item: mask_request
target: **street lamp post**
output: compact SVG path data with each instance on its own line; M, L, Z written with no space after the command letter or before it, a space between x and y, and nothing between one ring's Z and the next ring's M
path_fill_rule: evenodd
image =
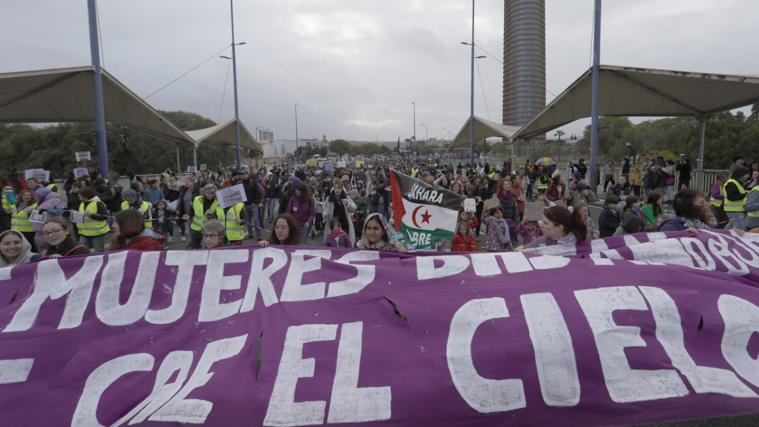
M590 160L590 182L593 193L597 193L598 179L598 163L597 159L599 146L599 123L598 112L600 81L599 75L600 53L601 21L601 8L602 4L601 0L595 0L594 21L593 64L592 69L591 129Z
M232 40L231 44L232 50L233 79L234 97L235 123L235 135L236 157L236 165L237 169L241 169L241 155L240 132L239 118L238 99L237 73L236 66L236 50L234 26L234 11L233 0L230 0L231 26L231 32Z
M471 37L471 49L470 92L470 160L473 165L475 161L474 148L475 133L474 112L474 72L475 50L475 0L472 0L472 14Z
M425 129L425 142L428 142L428 133L429 129L427 125L423 124L420 125Z
M102 80L102 71L100 61L100 54L98 34L99 34L97 18L97 7L96 0L88 0L88 10L90 41L91 59L94 70L93 81L95 101L95 111L96 133L98 157L98 164L101 176L107 178L109 175L109 165L105 124L105 119Z
M297 108L299 104L297 103L296 102L294 107L295 113L295 124L296 144L296 152L299 147L299 143L298 126L298 110Z
M413 155L416 155L416 148L417 150L416 143L416 106L415 102L412 102L413 110L413 134L412 138L413 142Z

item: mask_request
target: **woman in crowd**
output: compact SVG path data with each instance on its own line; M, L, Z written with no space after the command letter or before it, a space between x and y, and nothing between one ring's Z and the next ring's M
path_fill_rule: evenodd
M45 258L56 258L81 255L86 255L90 253L89 249L85 246L76 242L71 236L71 227L69 221L62 217L58 216L56 217L48 217L41 229L41 233L44 237L46 241L46 248L41 252L41 256Z
M293 217L302 231L303 237L303 241L307 241L310 232L310 228L313 223L315 215L315 203L307 184L301 182L296 189L294 196L289 199L287 210L287 213Z
M362 238L357 241L355 245L356 248L366 250L374 250L394 252L406 252L406 248L402 244L391 242L388 225L383 217L376 213L369 214L364 223L362 234Z
M483 221L486 226L487 232L487 237L484 249L491 252L500 252L512 249L512 239L510 235L509 227L507 222L503 215L503 209L500 207L497 207L490 209L489 214Z
M30 262L36 255L32 250L31 245L26 239L22 233L10 229L0 233L0 268L18 265Z
M647 230L648 229L655 229L660 224L662 212L663 212L660 204L661 196L658 192L653 191L648 194L646 203L641 208L641 212L643 215Z
M471 231L471 221L467 215L460 215L456 232L453 237L452 241L451 250L455 252L477 252L478 250L477 242Z
M566 191L566 187L558 170L556 170L551 174L551 179L548 185L545 195L548 200L552 202L557 202L565 200Z
M329 232L325 242L325 247L347 248L351 248L352 245L348 236L342 228L340 222L337 218L333 217L329 223Z
M673 202L673 207L675 212L675 216L664 221L659 227L659 231L673 231L711 229L711 224L715 222L710 206L701 193L691 190L686 189L679 192L675 195Z
M333 185L328 198L327 207L325 218L325 222L334 217L338 218L341 224L342 229L346 231L352 242L355 241L355 231L350 217L351 207L355 208L355 204L351 201L349 201L349 197L344 185L345 182L335 177L332 181ZM386 199L381 202L386 204Z
M163 236L150 229L145 229L143 215L138 211L130 209L116 213L114 225L115 236L111 242L110 246L110 250L128 250L147 251L160 250L164 249Z
M588 233L580 212L572 207L555 206L545 210L542 219L538 222L544 235L523 247L526 249L557 245L564 246L574 246L578 243L586 241Z
M11 222L11 229L19 232L23 234L25 238L30 244L33 252L37 252L37 249L34 238L35 234L32 224L30 220L30 216L37 207L37 203L34 194L29 190L20 190L17 196L17 205L13 212Z
M213 219L207 221L204 225L202 231L202 236L201 245L203 249L213 249L224 246L225 229L223 224L217 220Z
M519 218L517 209L516 198L512 191L510 179L505 179L499 182L498 198L500 202L502 212L504 219L513 221L519 223Z
M275 220L273 225L273 229L268 240L261 240L258 245L265 247L270 244L275 245L288 245L292 246L301 244L302 238L302 233L295 219L290 214L279 214Z

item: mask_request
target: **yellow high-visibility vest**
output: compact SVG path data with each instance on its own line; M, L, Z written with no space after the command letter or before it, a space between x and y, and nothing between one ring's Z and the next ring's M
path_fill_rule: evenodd
M724 212L745 212L744 206L746 201L746 195L741 200L735 201L728 200L727 195L726 187L728 183L732 183L736 185L740 193L745 193L745 189L740 182L734 179L729 179L723 185L722 189L722 193L724 196Z
M147 229L153 229L152 218L152 207L151 203L143 200L139 208L140 209L135 209L139 212L144 216L146 211L148 213L148 217L144 220L144 227ZM131 208L130 204L126 201L123 201L121 205L121 210L126 210Z
M12 230L24 233L29 232L34 232L34 230L25 209L18 209L14 211L11 220L11 228ZM32 210L36 209L37 205L35 202L34 204L27 206Z
M224 219L225 233L228 241L232 242L235 241L242 241L244 238L244 230L243 225L237 222L241 216L241 212L246 209L244 203L238 203L227 210L225 215L222 208L218 208L217 216L222 216Z
M85 223L76 224L80 235L88 237L94 237L103 235L109 232L110 228L106 220L95 220L89 217L84 218ZM79 212L83 214L87 213L96 214L97 212L97 203L101 200L96 196L87 202L81 202L79 206Z
M207 219L203 206L204 206L204 196L200 195L195 197L193 201L193 217L190 229L201 233ZM214 212L219 220L223 220L223 214L219 218L218 210L219 206L218 204L218 200L214 200L210 208L211 211Z

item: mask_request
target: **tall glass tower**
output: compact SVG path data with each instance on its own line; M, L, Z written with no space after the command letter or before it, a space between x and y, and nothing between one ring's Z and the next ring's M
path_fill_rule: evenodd
M542 110L546 104L546 64L545 31L545 0L505 0L503 78L503 111L502 124L520 126L525 124Z

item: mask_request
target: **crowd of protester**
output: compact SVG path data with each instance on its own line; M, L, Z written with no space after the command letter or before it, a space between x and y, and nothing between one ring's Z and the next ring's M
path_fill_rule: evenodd
M141 176L125 181L116 173L104 178L94 169L85 177L68 176L60 185L12 175L2 178L2 207L0 215L0 267L19 264L38 259L74 256L109 250L161 250L178 240L189 249L211 249L229 245L243 245L246 239L259 245L315 245L340 248L405 252L407 248L395 232L389 176L390 169L410 175L431 185L474 199L474 209L466 212L462 207L452 240L438 245L437 250L468 251L498 251L525 250L550 245L573 245L598 238L647 231L697 230L715 228L755 230L759 227L759 165L737 158L727 174L716 179L707 195L690 189L692 171L688 160L668 161L658 158L647 161L625 158L619 175L613 162L602 165L599 171L597 191L589 186L588 168L582 159L564 172L551 162L515 164L510 160L496 165L485 163L452 165L434 156L414 162L399 156L353 160L340 169L333 164L279 164L239 170L230 169L178 175L168 171L153 177ZM222 208L217 196L219 189L241 184L247 200ZM544 208L539 216L526 216L526 204L538 202ZM601 206L597 231L589 213L589 205Z

